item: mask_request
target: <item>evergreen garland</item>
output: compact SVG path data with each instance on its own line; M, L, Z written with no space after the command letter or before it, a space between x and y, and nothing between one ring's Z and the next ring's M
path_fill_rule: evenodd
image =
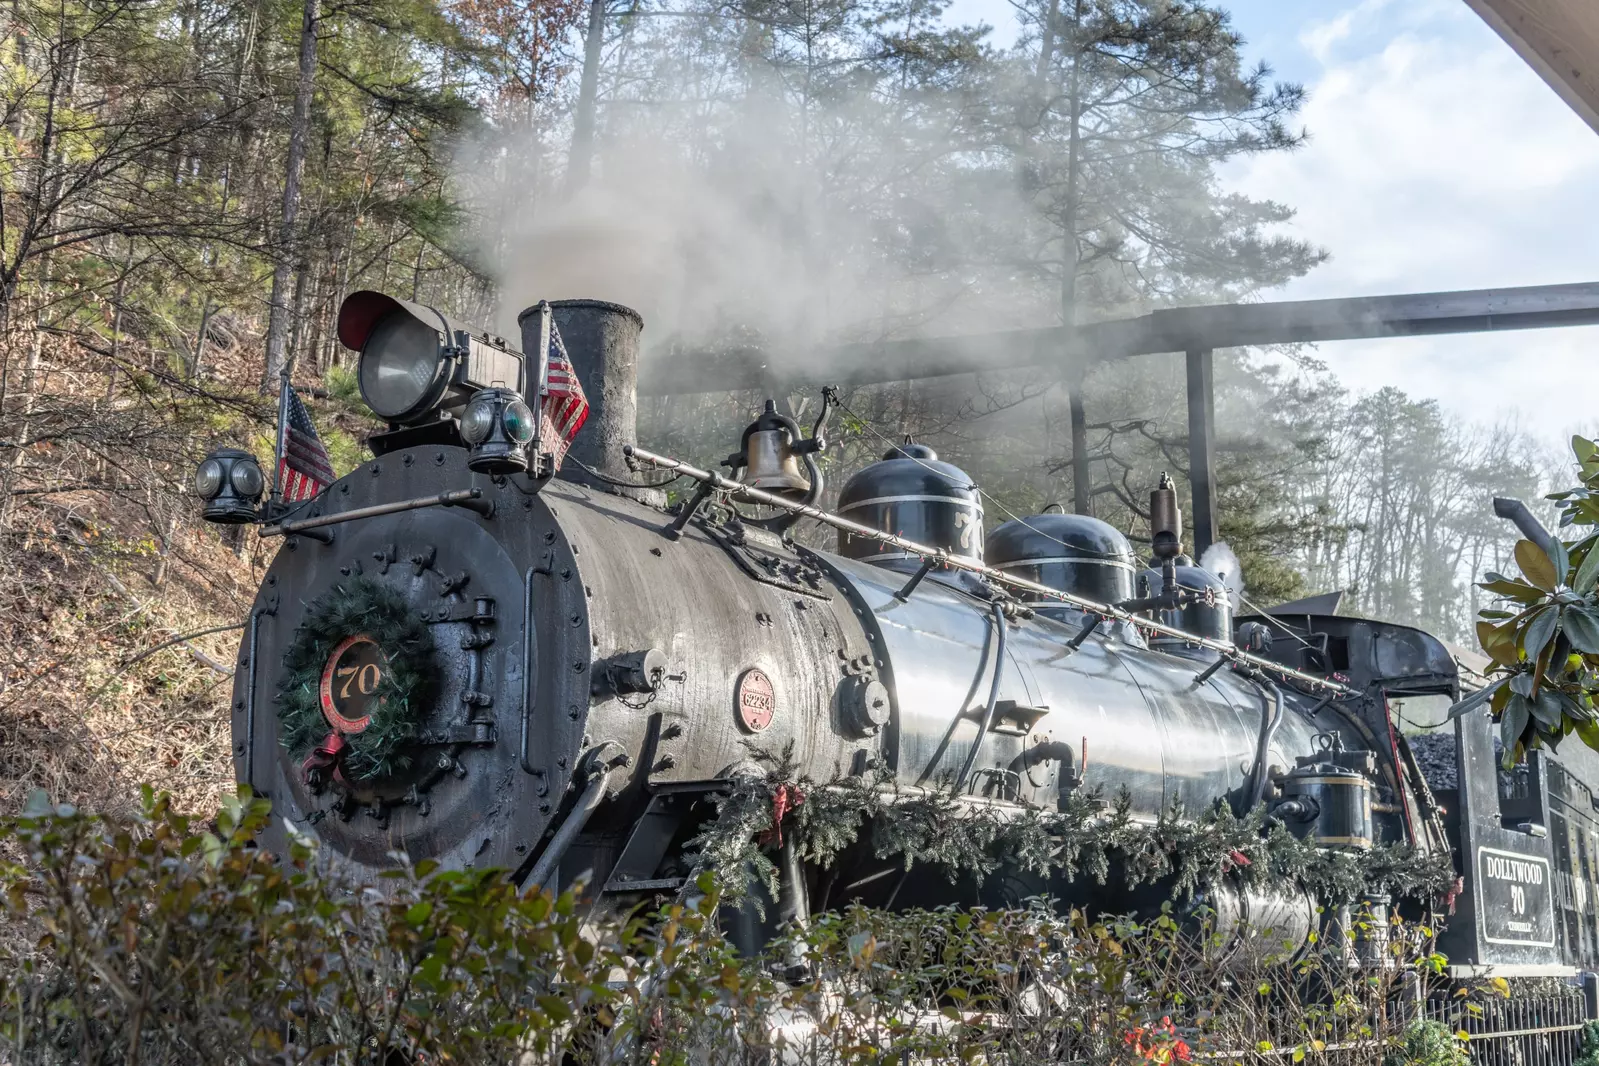
M717 813L692 842L703 864L728 876L733 893L744 891L757 879L774 890L778 870L758 841L774 831L774 801L780 788L795 788L805 798L783 821L781 832L794 835L802 859L828 868L869 824L877 856L901 855L909 867L922 862L985 878L1006 863L1031 873L1108 881L1116 857L1128 888L1170 879L1175 894L1187 895L1229 873L1247 884L1297 883L1328 904L1351 902L1369 891L1427 900L1448 892L1456 877L1450 855L1423 851L1407 844L1381 844L1367 851L1327 849L1293 835L1283 823L1267 818L1263 805L1240 818L1222 800L1195 819L1174 803L1153 824L1134 819L1126 791L1108 802L1099 791L1075 792L1060 811L1004 809L965 802L941 789L903 795L886 769L820 784L798 773L791 745L778 754L751 749L767 771L738 777L716 801Z
M1599 1021L1587 1021L1580 1031L1580 1056L1573 1061L1572 1066L1599 1066Z
M300 758L332 731L321 709L319 688L322 672L336 645L347 637L360 633L371 637L388 661L374 695L375 710L362 733L347 736L343 766L350 777L368 779L391 775L408 765L406 750L416 736L431 697L434 677L433 640L430 630L399 591L366 577L352 577L334 586L312 605L283 658L285 671L278 696L280 742L293 758Z

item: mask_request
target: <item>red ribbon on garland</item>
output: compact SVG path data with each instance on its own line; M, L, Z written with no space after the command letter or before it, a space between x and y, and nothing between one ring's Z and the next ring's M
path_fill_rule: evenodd
M302 779L310 785L313 775L321 776L325 784L328 777L338 774L340 757L345 746L344 736L336 731L330 731L303 761L301 767Z
M804 794L794 785L785 783L778 786L774 793L772 801L772 829L760 837L759 843L764 846L774 842L781 847L782 841L781 827L784 818L804 802Z

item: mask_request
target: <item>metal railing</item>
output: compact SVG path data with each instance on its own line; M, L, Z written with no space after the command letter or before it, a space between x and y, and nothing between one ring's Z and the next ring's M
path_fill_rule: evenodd
M1435 996L1425 1001L1424 1016L1470 1036L1467 1047L1473 1066L1569 1066L1581 1055L1582 1029L1587 1020L1584 995L1580 988L1573 987L1536 995L1519 995L1510 999Z

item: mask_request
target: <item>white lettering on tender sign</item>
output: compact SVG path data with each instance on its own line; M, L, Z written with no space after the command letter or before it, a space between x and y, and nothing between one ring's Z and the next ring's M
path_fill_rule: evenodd
M1526 885L1541 886L1544 882L1546 874L1546 865L1540 861L1516 858L1501 854L1490 853L1485 850L1483 854L1483 871L1486 878Z

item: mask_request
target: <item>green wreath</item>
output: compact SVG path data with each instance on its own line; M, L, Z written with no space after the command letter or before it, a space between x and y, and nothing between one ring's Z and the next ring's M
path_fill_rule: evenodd
M293 758L302 758L332 730L321 706L321 680L329 658L345 639L360 633L370 637L383 654L386 666L372 695L374 711L364 729L345 736L343 767L349 777L361 779L381 778L407 768L407 749L417 736L432 695L434 642L430 630L398 590L364 577L354 577L339 583L312 604L284 656L285 672L278 695L280 742Z

